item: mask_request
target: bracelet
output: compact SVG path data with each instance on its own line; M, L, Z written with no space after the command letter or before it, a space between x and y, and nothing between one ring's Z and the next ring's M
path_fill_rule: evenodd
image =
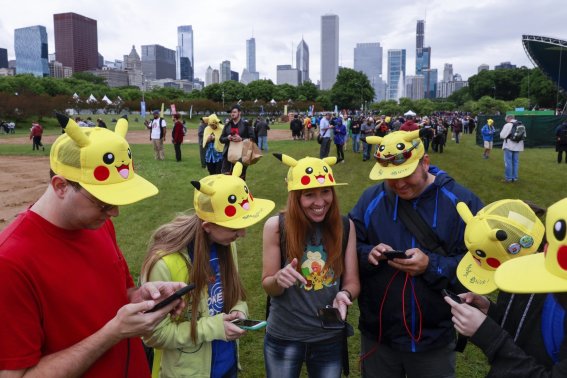
M352 294L350 293L351 292L345 289L341 289L340 291L345 292L350 301L352 301Z

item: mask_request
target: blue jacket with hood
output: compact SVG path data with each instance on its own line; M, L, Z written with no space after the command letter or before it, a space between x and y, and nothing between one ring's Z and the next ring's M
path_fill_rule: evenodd
M385 190L385 182L372 186L365 191L349 215L356 227L361 289L358 301L360 309L359 329L364 336L385 344L396 350L416 352L434 349L445 346L455 340L455 334L449 308L439 290L446 288L460 291L455 274L456 268L462 257L467 251L464 241L465 224L457 213L456 204L461 201L466 203L473 214L483 207L481 200L467 189L458 184L444 172L431 165L429 171L436 179L416 198L410 201L414 208L431 227L443 243L447 256L440 255L429 251L419 244L399 218L398 209L399 197L392 193L390 198ZM372 248L382 242L397 250L419 248L429 256L429 265L423 274L413 277L388 265L386 261L381 261L377 267L368 262L368 255Z

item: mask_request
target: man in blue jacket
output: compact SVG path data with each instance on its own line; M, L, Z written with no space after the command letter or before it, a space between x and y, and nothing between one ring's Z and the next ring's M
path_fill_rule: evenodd
M361 293L358 301L360 309L359 328L361 332L362 369L364 377L455 377L455 338L450 309L445 303L440 290L448 288L457 292L455 273L458 263L467 250L463 240L465 225L456 210L456 204L460 201L465 202L474 214L484 206L479 198L436 167L432 166L416 130L411 132L402 131L390 133L384 137L368 137L367 142L379 145L375 157L378 161L370 174L371 179L384 181L367 189L349 214L356 228L361 287ZM429 225L440 241L443 251L432 252L422 245L403 223L398 210L403 201L409 202L416 213ZM407 257L388 260L385 251L402 250Z

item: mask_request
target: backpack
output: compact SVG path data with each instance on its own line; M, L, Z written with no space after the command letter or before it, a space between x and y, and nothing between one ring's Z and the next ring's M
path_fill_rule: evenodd
M183 125L183 135L186 136L187 134L187 129L186 125Z
M525 127L522 122L516 120L513 124L512 128L510 133L506 139L510 139L511 141L516 142L524 141L526 138L526 131Z

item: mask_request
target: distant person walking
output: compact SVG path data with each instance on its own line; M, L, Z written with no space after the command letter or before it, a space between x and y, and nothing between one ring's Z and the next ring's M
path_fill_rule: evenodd
M495 129L493 125L494 121L492 119L488 119L486 124L485 124L481 130L481 133L483 138L484 148L483 157L484 159L488 159L491 151L493 147L493 139L495 131Z
M558 164L562 162L562 156L565 151L565 163L567 163L567 120L557 127L555 131L556 137L556 144L557 160Z
M502 148L504 152L505 176L503 182L512 183L518 181L519 159L519 153L524 150L524 140L514 141L512 138L514 124L517 123L513 115L508 115L506 118L506 123L503 127L500 133L500 137L503 141Z
M266 121L262 117L258 117L257 121L255 125L255 131L258 142L258 147L263 151L268 151L268 130L270 130L270 128Z
M320 145L320 154L319 158L322 159L329 156L331 140L331 134L332 126L330 125L331 113L326 113L324 117L320 121L320 134L322 138L322 141Z
M205 149L203 141L204 135L204 131L207 126L207 122L205 121L205 117L201 117L200 120L201 121L198 128L198 140L200 156L201 167L204 168L206 167L206 160Z
M150 139L152 142L154 151L154 155L156 160L165 160L164 149L163 144L165 140L166 134L166 121L160 117L160 112L157 110L153 110L153 120L144 122L145 126L150 130Z
M30 138L32 141L32 150L36 150L36 148L39 152L40 146L44 151L45 149L41 141L43 132L43 128L38 121L38 122L32 124L32 127L30 133Z
M184 126L180 118L180 114L177 113L173 115L174 121L174 125L172 131L172 142L174 146L175 154L177 162L181 161L181 144L183 143L184 135Z

